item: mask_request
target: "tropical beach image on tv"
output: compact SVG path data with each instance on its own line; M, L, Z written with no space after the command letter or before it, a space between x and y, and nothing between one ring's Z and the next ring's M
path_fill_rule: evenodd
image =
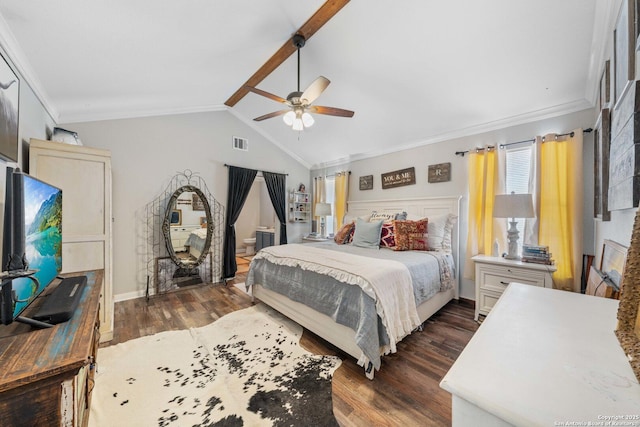
M37 270L34 276L38 279L39 287L31 279L21 278L13 281L13 289L16 294L16 300L14 308L14 318L60 273L62 266L62 191L59 189L27 175L22 175L24 192L25 254L30 270Z

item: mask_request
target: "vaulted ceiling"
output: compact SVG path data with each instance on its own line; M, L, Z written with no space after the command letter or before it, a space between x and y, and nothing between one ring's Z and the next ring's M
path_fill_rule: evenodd
M588 108L593 104L597 78L601 68L606 26L612 15L606 2L598 0L486 0L430 1L352 0L310 38L301 52L301 90L322 74L332 81L315 103L356 111L353 119L315 115L316 125L302 132L293 131L278 117L255 123L252 118L281 109L282 105L250 92L231 109L223 104L261 66L325 3L320 0L236 0L232 1L116 0L1 0L0 5L0 42L58 123L226 109L310 166L355 159L495 128ZM295 53L259 84L259 88L284 98L296 88L297 61Z

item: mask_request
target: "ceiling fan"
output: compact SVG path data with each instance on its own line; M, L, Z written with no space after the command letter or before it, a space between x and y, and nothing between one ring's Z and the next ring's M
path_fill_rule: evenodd
M287 105L289 109L281 110L263 115L254 119L254 121L259 121L283 115L283 121L294 130L300 131L313 125L314 121L311 113L343 117L351 117L355 114L353 111L332 107L310 105L322 94L331 82L325 77L321 76L314 80L302 93L300 90L300 49L304 46L306 41L303 35L297 34L293 36L292 41L297 50L298 56L297 81L297 91L291 92L286 99L281 97L251 86L245 85L244 88L249 91Z

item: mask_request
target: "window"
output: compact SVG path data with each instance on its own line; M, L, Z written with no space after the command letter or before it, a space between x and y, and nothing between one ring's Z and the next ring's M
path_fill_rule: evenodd
M533 151L532 150L532 145L528 145L524 147L520 146L511 149L507 149L505 154L506 172L506 194L513 192L517 194L525 194L530 192L529 188L529 184ZM524 240L525 218L516 218L517 224L517 228L519 232L518 247L518 253L521 253Z

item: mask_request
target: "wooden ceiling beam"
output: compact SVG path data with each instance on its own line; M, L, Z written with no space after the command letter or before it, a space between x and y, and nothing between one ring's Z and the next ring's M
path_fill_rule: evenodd
M232 108L236 104L249 92L244 86L255 87L269 75L289 57L296 52L296 48L293 44L292 39L294 34L301 34L307 40L314 34L339 11L350 1L348 0L328 0L292 35L274 55L251 76L224 104Z

